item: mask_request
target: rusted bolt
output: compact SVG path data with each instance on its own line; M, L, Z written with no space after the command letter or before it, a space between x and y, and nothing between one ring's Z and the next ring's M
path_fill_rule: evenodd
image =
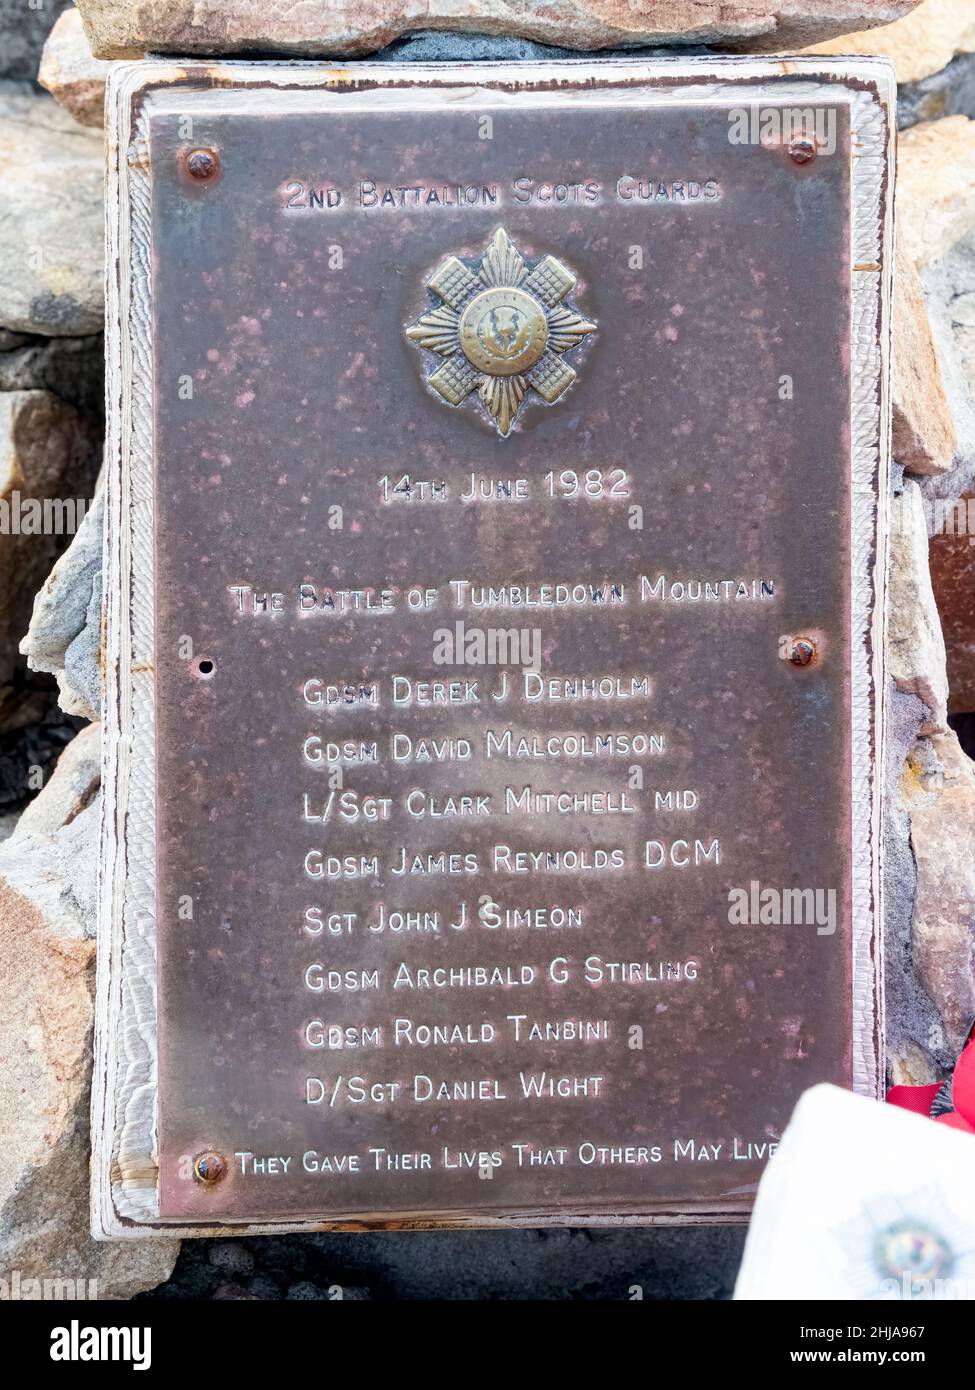
M817 151L814 141L804 137L798 137L790 142L788 149L789 158L796 164L803 165L812 161L816 156Z
M201 148L190 151L185 157L184 161L186 170L190 177L198 181L208 181L213 179L219 171L219 157L214 150Z
M789 661L796 666L805 667L812 663L816 655L816 644L807 638L801 637L794 639L789 652Z
M214 1151L206 1151L195 1158L193 1166L194 1179L206 1186L212 1186L223 1180L227 1173L227 1164L225 1158L220 1154Z

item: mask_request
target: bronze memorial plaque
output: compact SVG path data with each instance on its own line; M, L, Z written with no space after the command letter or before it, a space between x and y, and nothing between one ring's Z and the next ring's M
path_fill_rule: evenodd
M890 78L880 62L705 60L482 67L140 64L117 71L110 92L115 196L107 742L99 1055L106 1088L96 1116L96 1229L220 1227L740 1218L801 1091L824 1080L872 1094L878 1089L877 782L884 551Z

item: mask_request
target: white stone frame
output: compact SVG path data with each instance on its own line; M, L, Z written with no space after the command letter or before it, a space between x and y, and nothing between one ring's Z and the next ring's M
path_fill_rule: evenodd
M661 103L808 104L818 99L849 104L852 131L851 181L852 749L852 830L854 1090L878 1096L884 1075L879 847L883 742L883 671L890 435L889 359L895 82L890 64L881 59L711 57L690 59L574 61L507 64L362 64L145 61L112 65L106 95L107 153L106 313L108 426L105 549L105 654L103 806L99 890L97 1006L92 1110L92 1229L99 1239L403 1227L694 1224L748 1219L737 1213L559 1214L437 1219L309 1220L200 1226L159 1221L156 1132L155 796L149 159L144 112L147 102L174 105L179 89L199 91L218 76L222 87L211 94L223 110L253 110L272 101L286 109L318 109L341 99L343 110L442 104L484 107L609 103L645 107ZM352 95L347 88L365 78L383 85ZM578 86L530 90L558 79Z

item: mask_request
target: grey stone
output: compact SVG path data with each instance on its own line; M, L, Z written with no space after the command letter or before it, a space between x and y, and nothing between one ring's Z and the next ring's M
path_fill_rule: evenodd
M897 112L898 128L903 130L925 121L930 121L953 115L975 116L975 52L959 55L940 71L919 81L902 85L898 91Z
M43 0L42 6L32 6L25 0L0 0L0 78L30 82L35 78L41 54L47 35L60 13L70 5L71 0Z
M889 671L896 688L906 694L916 695L926 707L927 715L919 730L923 735L947 730L947 682L945 648L931 583L928 559L928 531L919 484L905 478L902 494L895 501L891 531L887 645Z
M103 154L101 133L80 126L48 96L0 88L0 166L3 170L3 197L0 201L0 326L17 331L58 336L88 335L100 330L103 319Z
M913 926L917 896L917 868L911 844L911 817L907 794L911 776L908 759L917 747L918 733L927 713L918 697L891 690L888 703L887 750L883 828L884 914L884 969L886 1032L890 1084L927 1084L945 1074L954 1063L944 1025L933 1002L919 980L912 955Z
M949 1052L953 1058L962 1050L975 1017L975 865L970 851L975 839L975 764L961 749L956 734L952 733L919 741L907 765L904 779L905 797L911 813L911 844L917 871L917 895L912 930L912 960L917 977L936 1006L946 1034Z
M100 726L91 724L68 745L46 787L28 807L2 849L0 872L6 884L31 902L42 913L52 932L78 940L93 939L96 933L95 886L97 875L98 823L97 795L100 784Z
M533 62L562 58L579 58L579 50L540 43L524 38L475 33L457 33L421 30L386 45L377 56L382 60L428 62L474 62L478 61ZM633 56L635 50L627 50L629 56Z
M239 1242L228 1240L213 1243L210 1247L208 1253L209 1262L224 1275L235 1276L243 1276L251 1273L254 1268L254 1258L246 1246Z
M31 669L54 675L58 682L61 707L68 713L95 719L100 717L102 659L101 644L102 551L104 494L100 489L72 543L55 567L35 599L33 616L21 647Z
M94 419L101 419L104 408L104 348L102 334L93 334L81 337L52 337L40 335L16 334L3 330L0 334L0 392L24 390L47 390Z
M328 1298L328 1293L314 1284L304 1281L292 1285L288 1288L286 1296L288 1301L320 1301Z

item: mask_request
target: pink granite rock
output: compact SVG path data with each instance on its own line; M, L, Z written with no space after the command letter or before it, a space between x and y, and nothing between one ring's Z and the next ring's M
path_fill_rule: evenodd
M94 58L77 9L71 8L61 14L50 33L44 47L37 79L81 125L101 127L103 122L105 82L108 64Z
M850 33L814 46L810 51L827 55L882 54L893 61L899 83L915 82L939 72L958 54L975 51L975 6L971 0L924 0L910 14L877 32Z
M893 424L892 442L894 459L912 473L924 475L942 474L952 467L957 439L948 404L923 293L914 264L900 247L896 255L893 300L892 370Z
M370 53L405 35L423 29L513 36L586 50L642 44L697 43L785 51L899 19L913 9L919 0L552 0L536 7L519 0L313 0L297 5L291 0L81 0L79 7L95 58L138 56L148 51L218 55L252 52L310 55L352 55Z
M960 114L918 125L901 133L898 144L897 177L898 242L921 273L943 257L953 246L975 230L975 121Z
M97 1242L91 1238L89 1216L90 1100L95 944L87 935L87 913L81 907L94 883L94 845L98 842L99 730L93 726L67 747L53 776L0 850L0 1144L0 1278L17 1281L17 1293L3 1296L27 1299L84 1298L127 1299L168 1279L180 1247L176 1239Z
M908 764L907 777L914 788L908 792L911 818L911 843L917 868L917 892L912 939L912 957L917 974L941 1015L952 1051L958 1052L964 1044L975 1015L975 875L970 854L975 832L975 764L964 754L953 731L921 743Z

